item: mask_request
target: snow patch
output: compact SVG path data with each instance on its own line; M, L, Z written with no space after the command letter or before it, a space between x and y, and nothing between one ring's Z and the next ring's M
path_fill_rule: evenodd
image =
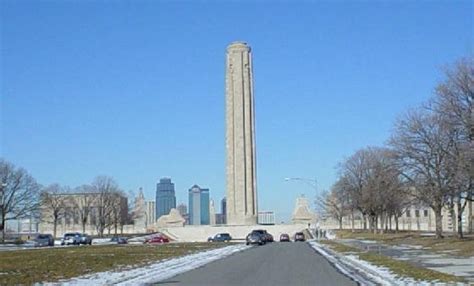
M61 281L57 283L46 283L42 285L109 285L113 284L118 285L142 285L148 283L153 283L164 280L185 272L195 269L213 261L223 258L251 247L243 244L239 244L201 252L158 262L142 267L131 269L127 269L119 271L108 271L82 276L65 281Z
M377 285L420 285L424 286L433 285L437 285L436 281L429 282L427 281L420 281L405 277L401 277L391 272L388 268L374 265L364 260L360 259L357 255L351 254L346 255L333 253L329 252L324 246L314 241L308 243L319 253L335 265L339 270L344 269L341 272L363 285L367 285L371 282L375 283ZM370 279L370 282L366 279Z

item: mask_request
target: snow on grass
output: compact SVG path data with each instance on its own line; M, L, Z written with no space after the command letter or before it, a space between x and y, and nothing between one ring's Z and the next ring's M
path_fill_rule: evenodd
M82 276L65 281L61 281L57 283L48 283L45 285L109 285L113 284L118 285L141 285L161 281L202 266L213 261L223 258L251 247L243 244L238 244L220 248L201 252L158 262L142 267L131 269L127 269L120 271L108 271Z
M440 284L435 282L421 281L406 277L401 277L391 272L388 268L374 265L364 260L360 259L357 255L351 254L343 255L345 254L333 254L320 244L315 241L309 241L310 246L327 259L338 269L344 274L363 285L369 285L374 282L376 285L446 285L444 284Z

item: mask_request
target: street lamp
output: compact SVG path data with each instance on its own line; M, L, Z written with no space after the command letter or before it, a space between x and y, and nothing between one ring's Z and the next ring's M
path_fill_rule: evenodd
M308 185L313 188L316 193L318 192L317 185L317 180L316 178L314 179L298 177L288 177L284 179L286 180L284 181L300 181Z

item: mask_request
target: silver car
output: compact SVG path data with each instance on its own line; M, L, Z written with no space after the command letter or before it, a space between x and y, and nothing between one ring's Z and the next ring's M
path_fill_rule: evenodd
M35 238L30 241L35 247L52 246L54 246L54 239L52 235L50 234L38 234Z
M66 233L62 239L61 240L61 245L68 245L72 244L75 245L79 245L81 242L81 234L79 233Z

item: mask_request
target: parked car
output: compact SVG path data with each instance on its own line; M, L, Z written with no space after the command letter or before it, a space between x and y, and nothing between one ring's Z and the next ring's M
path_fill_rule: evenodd
M219 233L214 236L215 237L210 237L208 238L208 242L228 242L232 240L232 238L229 233Z
M169 243L169 239L166 236L162 235L155 235L145 240L146 243L152 243L150 244L161 243Z
M280 235L280 242L290 242L290 236L288 234L284 233Z
M68 245L72 244L75 245L79 245L81 242L81 234L79 233L66 233L62 239L61 240L61 245Z
M255 244L262 245L266 243L266 239L265 234L258 232L252 232L246 236L246 245L253 244Z
M110 241L111 243L122 244L127 244L128 242L126 238L122 237L112 237Z
M303 241L303 242L305 241L305 237L303 232L297 232L295 235L295 242L299 241Z
M37 247L50 246L54 246L54 239L52 235L50 234L37 234L35 238L30 241L33 245L33 246Z
M92 243L92 237L84 233L85 234L81 234L80 239L80 244L91 245Z

